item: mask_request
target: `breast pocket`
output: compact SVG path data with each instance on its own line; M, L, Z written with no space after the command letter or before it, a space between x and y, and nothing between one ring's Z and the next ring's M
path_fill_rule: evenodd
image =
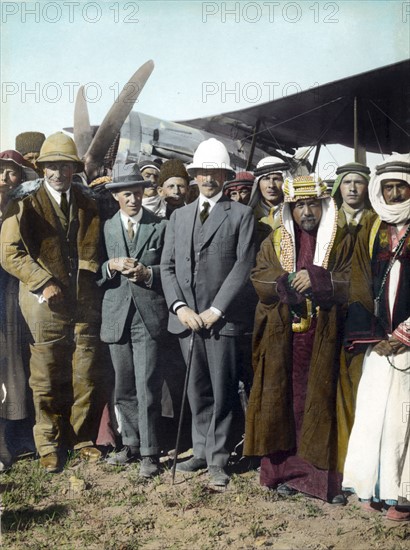
M141 257L140 261L145 265L156 265L160 263L162 248L148 248L141 256Z

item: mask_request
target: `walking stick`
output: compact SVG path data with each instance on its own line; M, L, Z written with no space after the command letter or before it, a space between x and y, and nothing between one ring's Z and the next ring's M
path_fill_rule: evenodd
M173 462L172 473L172 485L174 485L175 474L181 434L184 414L185 404L186 400L188 383L192 360L194 343L195 336L195 332L192 331L189 343L188 357L187 359L186 372L183 391L181 406L178 428L177 437L175 447L175 453Z

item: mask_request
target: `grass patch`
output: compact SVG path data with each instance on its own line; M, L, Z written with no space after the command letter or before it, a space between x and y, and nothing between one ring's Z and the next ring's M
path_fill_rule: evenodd
M312 502L307 501L305 505L306 509L306 514L305 512L306 517L311 517L309 518L315 517L319 517L324 515L322 508L317 505L313 502Z
M33 507L27 507L16 510L5 510L2 515L2 529L4 533L8 533L20 531L26 531L41 526L45 526L51 524L57 524L67 515L68 511L66 506L58 505L52 505L40 510L36 509Z
M52 488L50 480L54 474L49 474L40 466L39 461L18 461L10 471L6 473L3 479L5 483L5 489L3 493L3 506L7 509L11 509L17 507L24 507L32 504L36 504L51 494Z

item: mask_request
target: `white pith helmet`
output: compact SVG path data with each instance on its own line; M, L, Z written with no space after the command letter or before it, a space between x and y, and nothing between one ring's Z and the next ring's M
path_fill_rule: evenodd
M197 169L224 169L230 172L235 177L235 171L230 165L230 161L229 154L224 144L215 138L211 138L200 143L195 152L193 158L193 162L187 166L187 170L190 176L194 176Z

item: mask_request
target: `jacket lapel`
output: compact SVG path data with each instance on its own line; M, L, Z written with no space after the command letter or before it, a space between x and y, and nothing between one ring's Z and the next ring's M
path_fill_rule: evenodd
M143 249L149 239L155 230L155 225L149 221L149 217L144 208L138 230L137 237L136 253L135 254L136 258L140 258Z
M71 224L74 221L78 218L78 207L75 193L73 191L73 187L72 187L70 195L69 214L69 219Z
M53 206L52 199L47 192L44 183L43 184L35 195L32 200L37 201L44 215L44 219L52 225L52 227L58 231L61 230L58 223L57 214L57 210ZM68 221L64 217L64 222Z
M180 210L183 221L182 227L183 229L183 241L180 242L185 242L185 250L189 251L191 250L194 227L199 202L197 198L195 201L185 206Z
M222 197L216 204L213 209L208 219L206 220L204 230L204 241L203 246L205 246L213 236L223 222L227 216L227 212L231 206L229 200L224 200Z
M111 223L109 227L113 242L115 243L115 254L119 257L124 256L128 256L128 252L123 231L123 227L122 222L120 215L120 211L118 211L111 220Z

